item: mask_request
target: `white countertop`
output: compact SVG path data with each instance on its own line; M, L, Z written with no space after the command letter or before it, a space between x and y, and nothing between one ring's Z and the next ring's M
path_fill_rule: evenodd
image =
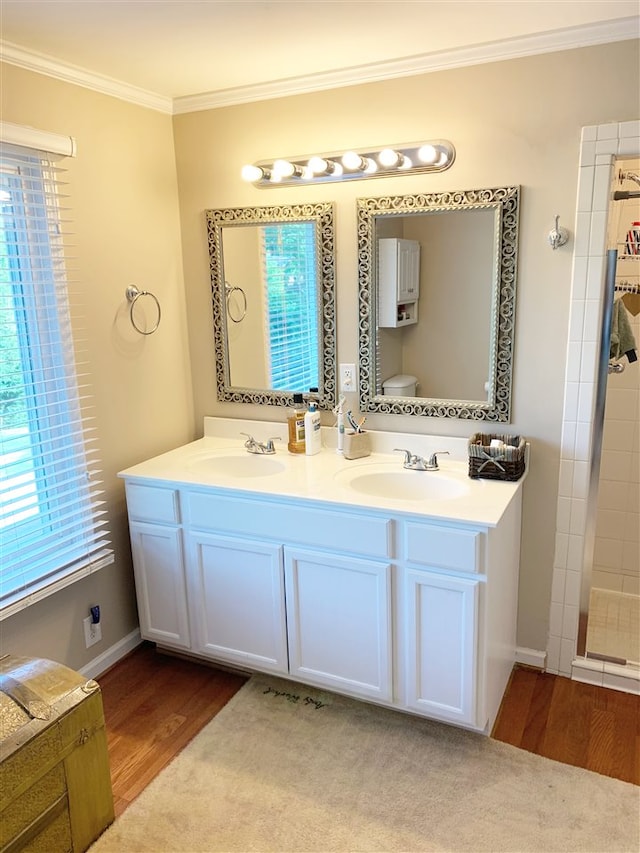
M369 510L423 516L431 519L493 527L497 525L508 505L522 487L524 477L516 482L472 479L468 477L467 440L459 438L377 432L371 433L373 451L370 456L356 460L347 460L335 450L335 430L323 427L323 450L314 457L287 452L287 424L205 417L205 437L119 472L119 476L129 480L152 480L161 485L229 490L240 496L268 497L276 499L295 499ZM450 499L404 498L367 494L355 490L348 482L354 474L382 471L403 472L402 455L393 451L395 447L407 448L418 455L428 456L435 451L448 451L450 455L439 456L440 471L407 471L406 475L412 478L441 478L457 482L464 494ZM258 456L247 453L243 432L250 433L259 442L278 435L275 455ZM226 472L218 461L225 457L231 457Z

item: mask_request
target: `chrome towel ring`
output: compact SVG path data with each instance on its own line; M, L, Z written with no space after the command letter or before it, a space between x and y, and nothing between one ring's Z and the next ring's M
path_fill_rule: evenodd
M160 324L161 316L161 308L158 300L154 294L145 290L139 290L135 285L131 285L126 288L126 297L129 303L129 314L131 323L136 331L143 335L149 335L155 332ZM139 298L149 296L155 303L157 310L157 319L155 324L150 330L144 330L137 325L134 316L134 307Z
M246 315L247 309L247 299L244 290L238 286L233 286L226 282L225 283L225 287L227 311L230 319L236 324L242 321ZM231 310L231 305L230 298L232 293L237 292L242 295L242 306L235 317Z

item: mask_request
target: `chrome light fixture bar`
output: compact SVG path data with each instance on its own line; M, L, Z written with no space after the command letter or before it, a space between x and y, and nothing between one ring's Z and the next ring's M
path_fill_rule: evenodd
M429 172L440 172L450 168L455 159L455 147L447 139L424 142L398 145L363 151L352 150L319 154L303 157L282 158L245 165L241 172L242 179L261 188L270 188L286 186L303 186L311 184L348 181Z

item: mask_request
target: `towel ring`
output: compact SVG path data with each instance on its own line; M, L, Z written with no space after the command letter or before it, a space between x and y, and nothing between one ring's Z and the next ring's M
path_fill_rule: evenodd
M238 286L233 286L226 282L225 283L225 287L227 310L230 319L235 323L240 323L246 315L247 309L247 299L244 290ZM230 297L233 292L238 292L242 294L243 304L239 317L234 317L231 311Z
M161 318L161 308L157 297L151 292L144 290L140 290L134 285L129 285L126 290L126 297L130 304L129 309L130 320L133 327L136 331L143 335L149 335L155 332L159 326ZM134 317L134 307L138 299L145 296L149 296L155 303L157 310L157 320L154 326L149 330L142 330L136 323Z

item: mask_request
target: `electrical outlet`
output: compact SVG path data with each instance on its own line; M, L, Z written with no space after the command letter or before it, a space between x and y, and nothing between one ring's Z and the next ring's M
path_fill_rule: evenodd
M344 392L352 392L356 390L356 373L354 364L340 364L340 390Z
M92 623L92 617L90 616L83 619L83 623L86 646L88 648L102 640L101 623Z

